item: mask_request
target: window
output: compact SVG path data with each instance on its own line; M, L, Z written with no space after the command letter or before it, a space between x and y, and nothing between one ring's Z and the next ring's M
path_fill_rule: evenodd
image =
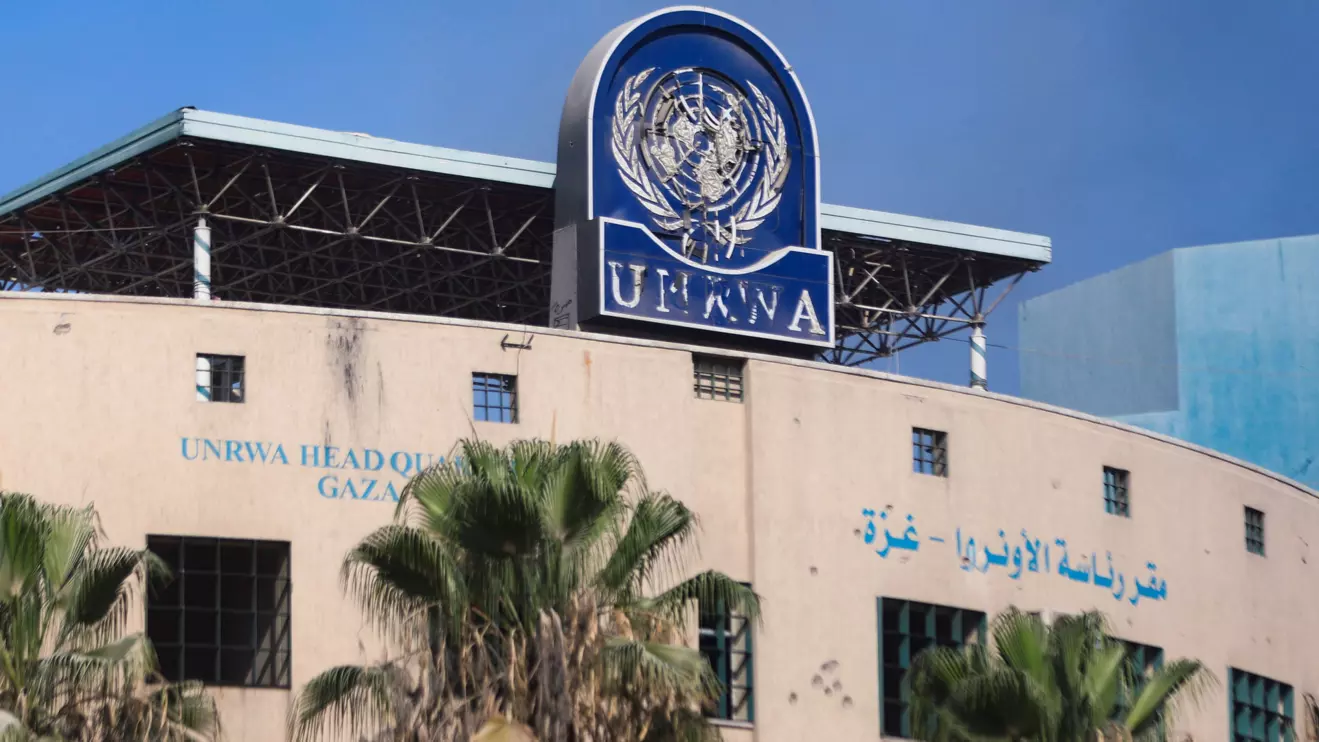
M1124 670L1130 683L1128 692L1117 699L1114 718L1122 720L1131 709L1132 704L1154 673L1163 666L1163 652L1161 648L1120 639L1114 639L1124 646L1126 653L1125 666ZM1162 730L1162 719L1158 722Z
M907 672L916 656L924 649L934 646L959 647L974 643L985 643L986 615L978 611L880 597L879 602L880 643L881 733L886 736L911 738L910 707L910 689L907 682Z
M1264 512L1246 506L1245 511L1245 538L1246 548L1249 553L1257 554L1263 556L1265 552L1264 537Z
M1292 686L1234 668L1230 669L1231 687L1232 742L1293 742L1294 707Z
M163 589L152 590L147 598L147 634L155 646L164 676L171 681L198 680L211 685L288 688L290 684L290 546L284 542L165 536L148 536L147 547L169 564L174 579Z
M753 681L752 623L744 617L728 611L722 606L701 605L699 619L699 647L702 654L710 664L723 687L723 691L713 708L707 709L707 715L719 719L747 722L754 722Z
M913 472L943 477L948 477L947 432L917 428L912 428Z
M1105 509L1107 513L1130 518L1129 482L1130 476L1128 471L1107 466L1103 468Z
M243 403L245 395L245 360L243 356L234 356L207 354L197 354L196 359L196 388L198 401L232 403Z
M721 400L741 403L744 397L744 364L743 360L694 355L693 362L695 396L699 399Z
M501 423L516 423L518 415L517 386L517 377L513 375L474 373L472 379L474 420Z

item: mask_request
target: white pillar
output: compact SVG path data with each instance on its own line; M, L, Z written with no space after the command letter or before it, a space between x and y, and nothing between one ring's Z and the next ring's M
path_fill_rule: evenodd
M212 371L209 358L204 356L198 355L196 358L196 401L211 402Z
M204 217L200 217L194 232L193 244L194 250L194 299L208 302L211 298L211 231Z
M986 342L982 324L978 323L973 325L970 343L970 384L971 388L987 389Z

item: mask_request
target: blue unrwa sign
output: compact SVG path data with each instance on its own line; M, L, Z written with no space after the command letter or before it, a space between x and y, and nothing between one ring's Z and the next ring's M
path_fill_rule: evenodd
M777 48L742 21L708 9L673 7L622 25L599 42L579 67L567 97L560 128L551 323L559 328L596 324L674 326L826 347L834 344L833 255L820 247L818 154L813 118L798 81Z

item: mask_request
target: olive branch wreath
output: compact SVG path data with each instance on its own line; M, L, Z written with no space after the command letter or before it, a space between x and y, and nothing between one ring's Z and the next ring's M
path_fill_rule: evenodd
M616 100L613 121L612 149L622 180L646 210L650 212L657 225L667 231L676 231L683 226L684 221L663 196L646 172L640 157L637 142L640 130L635 124L641 110L640 103L641 94L636 89L657 69L652 67L636 74L626 81Z
M616 100L612 125L612 150L622 180L659 227L667 231L678 231L685 226L685 219L676 212L647 173L639 155L638 137L641 128L635 125L641 113L641 93L637 90L656 69L652 67L640 72L626 80ZM765 168L759 183L749 200L732 215L726 229L717 230L716 239L729 247L726 257L730 257L734 248L750 241L749 232L758 227L779 205L789 163L786 128L773 102L748 80L748 85L756 101L756 109L764 125L766 138L760 150L765 160Z

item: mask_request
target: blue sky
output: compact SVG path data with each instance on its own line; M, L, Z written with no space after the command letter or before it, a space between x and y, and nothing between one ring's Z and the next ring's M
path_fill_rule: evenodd
M799 71L821 130L823 196L829 202L1050 235L1055 264L1026 279L988 324L990 343L1014 348L1016 301L1178 246L1319 232L1319 1L1295 0L1244 3L1233 0L871 0L867 2L731 0L717 4L767 33ZM5 2L0 9L0 68L6 71L0 119L0 192L8 191L173 109L186 106L496 154L552 161L563 94L582 55L609 27L664 4L626 1L466 2L247 0L171 2ZM966 344L947 341L902 357L900 371L958 383L966 381ZM1016 391L1016 351L994 347L990 354L991 389Z

